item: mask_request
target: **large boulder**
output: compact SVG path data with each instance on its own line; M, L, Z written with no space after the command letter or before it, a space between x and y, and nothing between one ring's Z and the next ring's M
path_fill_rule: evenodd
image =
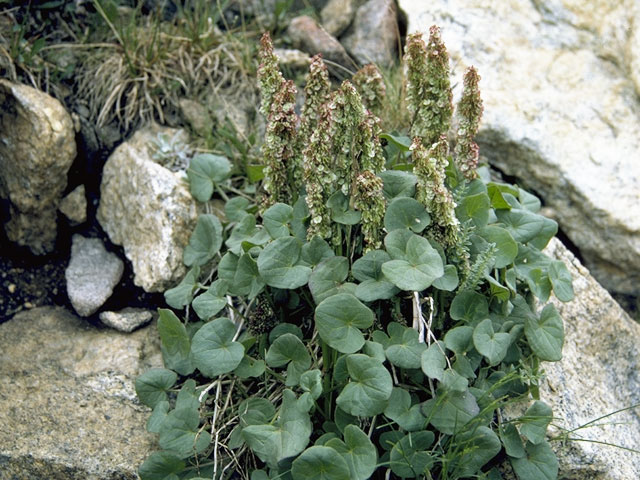
M71 117L57 100L34 88L0 79L0 129L2 136L0 143L0 198L9 201L10 218L4 227L10 240L28 248L35 254L46 254L53 250L57 233L57 208L67 183L67 173L76 155L75 134Z
M542 196L569 238L579 249L589 270L607 289L636 296L640 294L640 130L638 121L640 108L639 56L640 4L635 0L596 0L588 2L577 0L556 0L541 2L470 0L434 0L428 3L418 0L399 0L399 6L408 14L409 30L426 32L433 23L441 26L458 86L465 67L474 64L481 76L480 86L485 108L479 138L480 152L502 171L517 178Z
M561 242L554 239L546 249L548 255L565 263L573 278L574 300L566 303L551 299L564 321L565 337L562 361L542 365L547 375L540 385L540 398L553 408L554 417L549 433L555 440L550 443L558 457L560 466L559 478L570 480L626 480L640 478L640 455L634 452L640 451L640 375L637 364L640 360L640 325L632 320ZM564 437L581 441L561 441Z
M20 313L0 326L0 430L3 434L0 443L0 479L49 479L82 480L137 479L136 469L155 447L155 437L144 430L150 411L136 400L134 378L149 368L161 366L162 362L156 328L148 327L129 334L94 327L63 309L46 307Z
M97 218L112 242L123 246L126 257L131 261L134 274L134 283L148 292L163 291L175 285L184 276L183 253L197 220L196 203L190 193L184 172L174 172L155 162L153 146L159 134L164 134L169 138L175 138L175 131L158 127L139 131L128 141L120 145L109 158L104 166L101 187L101 195Z

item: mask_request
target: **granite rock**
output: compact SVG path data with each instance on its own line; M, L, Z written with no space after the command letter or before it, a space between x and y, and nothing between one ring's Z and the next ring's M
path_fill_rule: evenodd
M101 196L97 216L99 222L113 243L123 246L126 257L131 261L134 274L134 283L148 292L164 291L178 283L186 272L182 259L184 249L195 226L197 218L196 202L190 194L185 172L173 172L153 160L153 143L159 131L173 139L173 130L159 128L140 130L129 140L118 147L109 158L104 166L101 187Z
M481 75L480 88L484 103L484 115L478 138L481 153L496 167L537 192L552 211L562 230L579 249L587 267L603 286L615 292L638 296L640 292L640 135L639 123L640 99L638 60L640 21L640 5L635 0L595 1L563 0L523 2L512 0L497 2L485 0L437 0L427 3L417 0L399 0L399 6L407 13L410 32L427 32L430 25L439 24L450 55L455 81L460 86L463 72L472 63Z
M320 13L323 27L330 34L338 38L349 26L353 20L357 7L360 2L357 0L329 0Z
M143 309L130 308L126 308L117 312L107 311L101 312L99 316L100 321L107 326L122 332L129 333L152 320L153 316L151 311Z
M97 328L61 308L43 307L20 313L11 320L0 325L0 382L0 430L3 434L0 444L0 478L27 480L54 479L75 480L137 479L137 468L155 447L155 437L144 430L150 409L137 402L133 379L149 368L162 366L162 362L157 333L151 326L129 334Z
M62 199L59 206L59 210L68 218L71 225L74 226L84 223L87 219L87 205L85 187L84 185L79 185Z
M76 156L75 131L71 117L58 100L34 88L0 79L0 130L2 137L0 144L0 198L8 200L10 218L4 227L10 240L28 248L36 255L46 254L53 250L57 234L57 208L67 183L67 174Z

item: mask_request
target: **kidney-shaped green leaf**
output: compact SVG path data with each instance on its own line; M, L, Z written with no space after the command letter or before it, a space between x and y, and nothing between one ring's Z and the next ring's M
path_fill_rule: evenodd
M526 456L519 458L511 458L511 463L515 472L520 480L556 480L558 475L559 465L557 458L547 441L536 445L529 443L525 446Z
M434 460L432 456L426 451L433 443L435 436L432 432L426 431L410 432L400 439L392 448L390 454L390 467L393 473L403 478L418 478L431 466Z
M265 360L268 365L274 367L280 367L289 364L287 370L286 386L294 386L298 384L301 376L311 366L311 358L307 350L301 340L295 335L290 333L286 333L275 340L266 353Z
M394 387L388 402L388 405L384 411L384 415L395 422L403 429L407 431L415 431L423 429L426 425L426 420L421 412L421 408L419 404L411 405L411 397L408 391L401 388Z
M190 353L190 341L189 336L184 325L175 315L170 309L158 309L159 315L157 327L161 340L161 346L164 363L169 368L183 375L189 375L194 369Z
M317 305L325 299L339 292L340 287L347 277L349 270L349 262L346 257L338 256L334 256L323 261L314 269L309 278L309 288Z
M163 422L158 441L161 448L171 451L182 458L186 458L202 451L207 448L211 440L210 434L206 431L199 431L199 417L198 410L189 407L176 409L170 412Z
M512 339L510 333L501 332L495 333L491 319L485 319L476 326L473 333L473 341L475 346L479 353L483 355L491 366L495 366L503 360L511 343Z
M291 206L281 203L276 203L266 210L263 215L263 225L273 239L289 236L289 228L287 225L293 218L293 209Z
M300 456L293 461L291 472L293 478L303 480L345 480L350 477L350 471L345 459L332 448L327 446L312 446L304 451Z
M179 478L175 474L182 472L185 467L184 461L178 456L173 453L164 451L159 451L151 454L140 467L138 472L140 476L141 480L171 480Z
M372 475L377 466L377 450L367 435L355 425L347 425L343 430L344 441L337 438L330 439L325 445L332 448L344 458L349 468L350 473L348 478L352 480L366 480Z
M403 259L392 260L382 265L382 270L385 276L396 286L402 290L417 291L421 291L426 289L432 284L434 280L440 277L444 274L444 269L442 260L439 254L431 245L427 239L414 234L411 235L406 244L405 254Z
M229 177L231 170L231 164L226 158L216 155L204 153L194 156L190 163L187 173L189 180L191 193L199 202L207 202L212 196L214 187L214 183L220 183Z
M385 229L389 232L398 229L409 229L417 233L421 232L429 225L431 218L423 205L415 199L407 197L400 197L395 199L388 205L384 220Z
M166 392L174 385L177 380L177 374L170 370L162 368L154 368L145 372L135 379L135 387L136 393L141 402L149 407L154 408L159 402L167 400Z
M353 416L372 416L383 412L388 404L388 400L392 392L392 379L390 373L382 363L367 355L361 354L353 354L346 358L347 369L351 380L344 388L336 400L337 405L343 410Z
M315 314L316 326L320 336L328 345L342 353L354 353L364 346L364 337L360 329L367 328L372 325L374 318L374 313L354 296L347 293L340 293L324 300L316 307Z
M227 318L219 318L207 323L198 330L193 337L191 349L195 365L204 375L210 378L214 378L222 374L227 373L235 369L240 363L244 356L244 346L240 343L233 340L236 330L234 323Z
M300 256L302 245L301 241L294 237L283 237L275 240L264 248L260 254L257 263L259 272L267 285L278 288L285 289L294 289L305 285L308 281L311 274L311 270L308 266L297 265Z
M547 304L540 314L539 319L532 315L525 320L525 335L532 349L541 360L548 361L559 361L562 357L562 348L564 340L564 332L562 320L553 304Z

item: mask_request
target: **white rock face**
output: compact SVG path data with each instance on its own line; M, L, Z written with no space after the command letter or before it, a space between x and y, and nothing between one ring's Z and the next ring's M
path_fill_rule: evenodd
M439 24L452 61L453 72L459 86L465 67L475 65L481 76L480 86L485 110L478 141L481 152L492 164L536 191L553 211L562 229L579 249L593 275L609 290L635 295L640 295L640 6L637 0L558 0L523 2L519 0L436 0L429 2L417 0L399 0L399 6L408 14L409 32L428 32L430 25Z
M79 315L86 317L97 311L113 293L113 289L121 279L124 269L124 264L116 255L107 251L99 238L85 238L79 235L74 235L72 241L71 255L70 262L65 272L68 296L74 308Z
M113 243L124 246L125 254L132 264L134 272L134 283L148 292L164 291L179 282L186 271L182 261L183 252L197 221L196 203L189 191L187 182L182 173L175 173L154 162L152 147L158 131L165 132L170 138L175 134L173 130L156 128L137 132L130 140L120 145L109 158L104 166L101 187L101 197L97 215L99 222Z
M541 399L553 407L554 423L570 431L597 418L640 403L640 372L637 365L640 360L640 324L634 322L563 245L554 239L546 249L547 254L564 262L572 273L575 296L573 301L566 303L552 300L564 321L565 335L563 358L560 362L543 364L548 378L541 384ZM551 442L560 462L560 479L623 480L640 478L640 455L625 450L587 441L569 442L564 447L561 442ZM570 436L616 445L640 451L640 406L597 421L595 425L577 431ZM550 431L554 436L563 433L556 429Z
M9 200L10 218L5 227L8 238L20 245L27 246L35 254L46 254L53 250L57 232L57 208L67 183L67 173L76 155L75 132L71 118L59 101L34 88L0 79L0 198Z

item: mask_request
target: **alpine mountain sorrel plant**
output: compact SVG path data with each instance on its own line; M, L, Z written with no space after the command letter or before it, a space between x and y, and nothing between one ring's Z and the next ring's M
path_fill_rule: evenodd
M143 480L190 478L311 479L424 478L428 479L501 478L497 465L508 459L521 480L555 479L559 465L544 436L553 414L545 403L535 400L523 417L505 421L500 409L508 403L536 398L541 361L559 361L563 343L563 323L552 303L542 307L552 292L563 302L573 298L571 278L564 264L540 252L557 231L556 223L539 215L540 201L517 186L491 181L486 168L477 168L478 150L473 140L482 112L477 72L471 67L464 76L464 90L457 108L456 147L449 148L453 111L449 81L448 56L435 26L426 44L418 34L408 37L405 57L407 102L414 122L406 128L411 137L381 133L380 120L365 107L358 91L348 80L332 93L326 69L319 55L311 62L301 120L294 111L295 86L280 74L268 35L263 36L259 78L267 124L264 146L264 194L253 204L243 196L228 200L223 221L212 215L201 215L184 256L191 269L181 284L165 293L168 305L184 312L182 320L170 309L161 309L158 325L166 369L150 370L136 380L139 399L153 409L147 430L158 433L161 451L152 454L139 469ZM198 156L188 170L194 196L204 202L226 187L232 166L222 157ZM358 87L378 85L379 72L370 65L358 78ZM367 105L383 105L368 94Z

